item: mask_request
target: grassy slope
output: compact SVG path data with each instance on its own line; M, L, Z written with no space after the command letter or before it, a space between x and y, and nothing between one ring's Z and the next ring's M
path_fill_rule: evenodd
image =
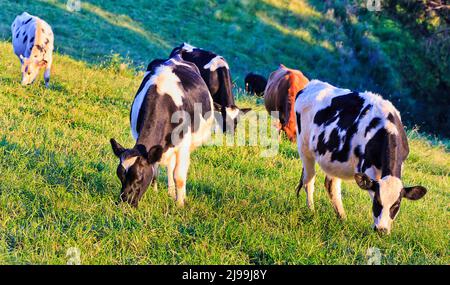
M420 140L411 141L412 152L406 166L405 182L426 185L430 192L421 202L404 202L392 236L382 238L372 232L370 203L367 194L355 187L354 183L344 183L344 202L349 218L345 223L337 222L322 186L323 174L319 172L316 195L317 215L311 215L306 208L304 195L297 201L294 191L301 167L294 145L283 141L279 155L274 158L259 158L259 148L204 147L195 152L189 176L188 193L189 204L184 210L177 209L166 193L165 174L161 175L160 192L147 192L138 210L116 204L120 184L114 174L117 162L110 149L107 139L115 137L128 146L132 145L128 120L128 109L140 79L131 75L90 68L65 56L57 56L52 89L47 90L40 84L24 88L19 86L19 66L9 43L0 43L0 50L0 171L2 178L0 185L0 263L66 263L65 253L70 246L77 246L82 250L82 263L290 263L364 263L366 250L374 246L381 249L384 263L448 263L448 216L449 154ZM241 105L255 106L249 99Z
M423 201L404 203L391 237L381 238L371 232L370 198L351 183L344 183L344 202L349 218L345 224L337 222L322 186L323 176L319 171L316 195L317 215L312 215L306 210L304 194L298 202L294 193L301 167L294 145L283 141L280 154L274 159L259 158L259 149L205 147L195 152L189 176L188 194L189 206L180 211L167 196L163 172L159 193L147 192L138 211L124 205L116 206L119 183L114 173L117 162L110 150L108 138L115 137L128 146L133 145L129 131L128 114L133 95L141 80L128 71L121 73L90 68L65 56L57 56L51 90L46 90L40 85L24 88L19 86L18 61L14 57L9 43L0 43L0 50L0 198L0 263L66 263L66 249L74 245L82 249L82 263L364 263L366 250L374 245L382 250L384 263L449 263L448 214L449 154L418 139L411 141L412 152L407 163L405 181L410 184L423 184L431 190ZM183 41L215 50L226 56L239 83L249 69L267 74L280 62L306 70L308 74L353 88L367 87L372 84L367 73L359 67L357 59L347 55L350 42L333 18L319 13L304 1L292 1L290 5L278 0L242 1L237 11L233 0L218 5L213 1L179 1L174 5L159 1L99 1L85 1L82 12L75 14L66 12L62 1L25 1L15 2L0 0L0 38L9 39L9 26L14 16L24 10L43 16L54 26L58 51L91 63L101 62L112 49L142 65L151 58L165 56L172 46ZM242 98L239 104L263 109L252 100ZM335 41L342 41L345 48L335 49ZM248 34L258 34L260 40Z
M301 1L271 0L244 0L216 1L194 0L160 1L135 0L131 1L105 1L95 0L83 1L82 12L72 13L65 10L65 0L24 0L19 3L5 0L0 0L1 7L0 14L0 38L6 39L10 38L10 24L17 14L25 10L33 14L42 15L52 26L56 35L56 47L60 52L82 60L95 63L103 61L105 55L113 51L131 59L138 65L145 65L153 58L167 56L175 45L185 41L197 46L216 51L222 55L229 61L234 77L241 86L246 73L250 71L260 72L266 76L281 63L303 70L307 75L316 78L325 78L330 82L351 88L366 88L379 90L377 83L373 82L367 68L359 64L352 51L352 40L343 32L341 24L330 13L324 14L318 11L325 10L321 0Z

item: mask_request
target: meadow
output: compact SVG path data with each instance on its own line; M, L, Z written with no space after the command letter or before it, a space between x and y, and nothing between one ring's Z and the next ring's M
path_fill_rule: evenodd
M178 209L167 193L165 171L159 176L159 192L148 190L137 210L125 204L117 204L120 187L115 171L118 162L111 150L108 140L113 137L127 147L133 146L129 125L129 109L142 77L142 67L153 58L166 56L173 46L184 41L219 52L228 59L237 86L235 90L239 106L265 110L261 100L245 95L240 88L246 71L256 71L266 75L280 63L301 69L313 77L330 78L330 82L357 89L375 86L364 69L356 64L345 64L358 59L342 57L334 45L334 39L343 35L333 29L335 22L319 11L320 1L244 1L238 1L243 9L236 9L234 1L145 1L83 1L81 12L71 13L65 9L65 1L0 1L0 170L0 264L67 264L67 250L74 246L81 251L81 264L367 264L367 251L374 247L380 250L382 264L449 264L449 212L450 158L448 141L438 142L412 128L408 130L411 152L405 166L404 181L409 185L425 185L429 193L417 202L404 201L391 235L381 237L371 229L371 204L369 196L352 181L343 183L343 200L348 219L342 223L336 218L323 186L323 171L318 171L315 196L316 213L309 213L303 192L297 199L295 189L302 169L295 145L283 138L277 157L260 157L261 147L229 147L205 146L194 152L188 180L186 208ZM20 66L9 41L9 26L15 16L24 10L43 17L54 27L57 49L50 87L45 89L42 79L31 86L20 87ZM350 74L358 76L340 76L336 74ZM344 44L351 39L343 37Z

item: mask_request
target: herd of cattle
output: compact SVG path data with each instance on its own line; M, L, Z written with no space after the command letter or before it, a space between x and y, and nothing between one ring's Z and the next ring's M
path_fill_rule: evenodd
M318 80L309 80L299 71L280 65L267 80L261 75L249 73L245 79L246 92L264 96L265 106L268 112L279 111L279 130L285 132L290 141L297 141L298 151L303 164L303 168L297 190L297 195L304 186L307 194L307 206L314 210L313 198L315 175L315 162L319 164L326 175L325 186L336 214L344 220L345 214L341 198L341 179L354 179L360 188L367 190L372 200L374 227L378 232L389 233L399 210L402 199L416 200L423 197L427 191L423 186L405 187L401 180L403 165L409 151L407 138L399 113L390 102L371 92L359 92L338 88ZM122 185L120 200L136 206L151 183L155 188L158 164L167 167L168 192L180 207L184 205L186 196L186 184L191 152L210 137L212 128L217 124L217 115L222 118L222 131L233 131L241 116L251 109L240 108L236 105L232 91L232 83L229 65L223 57L215 53L185 43L173 49L167 58L153 60L148 66L141 84L135 96L130 113L131 132L136 142L132 148L125 148L112 138L110 142L114 153L120 161L116 171ZM12 27L12 40L15 54L19 57L22 68L22 84L31 84L36 78L40 69L45 67L45 85L49 83L54 38L51 27L41 19L25 12L15 18ZM180 138L175 141L173 133L180 126L184 130ZM189 114L174 121L174 117L177 112ZM195 105L201 105L201 112L196 112Z

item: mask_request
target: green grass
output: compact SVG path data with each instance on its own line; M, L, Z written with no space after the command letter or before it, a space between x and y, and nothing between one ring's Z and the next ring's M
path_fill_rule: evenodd
M415 202L405 201L390 236L381 237L372 231L371 205L369 197L352 182L344 183L343 198L348 217L347 222L338 222L323 187L323 173L319 170L316 185L316 213L311 215L306 206L304 192L298 200L294 191L300 175L301 164L295 146L283 139L278 156L271 158L261 158L259 147L203 147L194 152L188 180L188 205L179 210L168 196L164 171L159 180L159 192L147 191L137 210L123 204L117 205L120 184L114 172L118 162L112 153L108 140L113 137L130 148L133 144L129 127L129 109L142 75L117 68L117 61L99 66L111 49L128 56L138 65L166 54L172 45L184 40L195 39L192 43L219 51L230 60L235 77L242 78L248 68L268 72L279 62L292 62L291 66L309 66L313 72L331 74L334 69L323 70L313 64L323 51L329 48L325 38L315 28L315 10L303 1L287 8L278 1L263 1L260 6L249 0L243 15L234 15L232 6L221 4L219 13L212 2L193 1L192 9L176 9L177 14L161 17L170 7L164 1L152 2L152 7L142 1L113 1L100 5L93 0L80 14L73 15L63 10L62 1L52 1L56 5L49 5L40 1L21 1L21 4L1 0L0 35L7 39L10 19L25 9L32 13L40 12L54 22L58 51L66 55L56 54L50 89L45 89L41 81L30 87L20 87L19 63L9 42L0 42L0 214L0 264L63 264L67 262L66 252L71 246L80 248L82 264L365 264L367 250L374 246L381 250L383 264L449 264L449 215L450 155L441 144L431 143L415 132L410 132L411 153L406 163L404 181L409 185L422 184L430 190L423 200ZM305 62L294 64L297 52L308 48L307 40L317 45L306 58ZM239 105L263 109L260 101L239 95ZM261 43L245 35L252 29L270 36ZM293 31L282 30L304 17L312 21L303 23ZM176 19L196 15L182 26ZM229 31L226 42L216 30ZM133 9L134 2L144 5L144 9ZM239 49L232 49L232 42L239 42ZM284 21L280 27L273 19ZM276 50L289 49L280 55ZM328 60L337 56L330 52ZM95 21L96 25L88 25L89 21ZM93 41L97 36L103 41Z
M365 253L369 247L381 248L384 264L411 263L418 264L431 263L448 264L448 216L449 154L441 147L433 146L420 138L411 141L411 154L406 164L405 181L409 184L423 184L430 190L422 201L404 203L392 235L381 238L370 229L371 207L368 195L351 183L344 183L344 202L349 218L344 224L336 219L322 185L323 174L319 171L316 195L316 214L312 215L306 208L304 194L297 200L294 190L300 174L301 165L294 145L284 140L276 158L261 158L257 147L203 147L194 153L188 181L188 203L185 209L178 209L166 193L165 173L161 174L158 193L148 191L137 210L123 204L117 206L119 182L115 176L115 168L118 162L111 152L108 139L114 137L128 146L132 146L128 120L129 105L141 78L107 69L91 68L66 56L57 55L52 87L46 90L41 83L28 87L19 86L19 62L13 57L10 43L1 43L0 48L0 70L1 76L0 105L0 171L2 178L0 185L0 263L31 263L58 264L67 262L66 250L73 245L81 249L82 264L129 264L134 263L169 264L248 264L293 264L366 263ZM240 104L262 109L247 99Z

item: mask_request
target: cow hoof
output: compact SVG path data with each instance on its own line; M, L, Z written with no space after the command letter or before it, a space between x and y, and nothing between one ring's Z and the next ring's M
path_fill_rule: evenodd
M339 219L339 220L343 222L346 221L347 217L346 218L346 214L339 214L337 215Z
M176 204L178 208L184 208L185 204L185 201L183 200L176 200Z
M175 188L169 188L168 191L169 196L175 200L176 200L176 195Z

